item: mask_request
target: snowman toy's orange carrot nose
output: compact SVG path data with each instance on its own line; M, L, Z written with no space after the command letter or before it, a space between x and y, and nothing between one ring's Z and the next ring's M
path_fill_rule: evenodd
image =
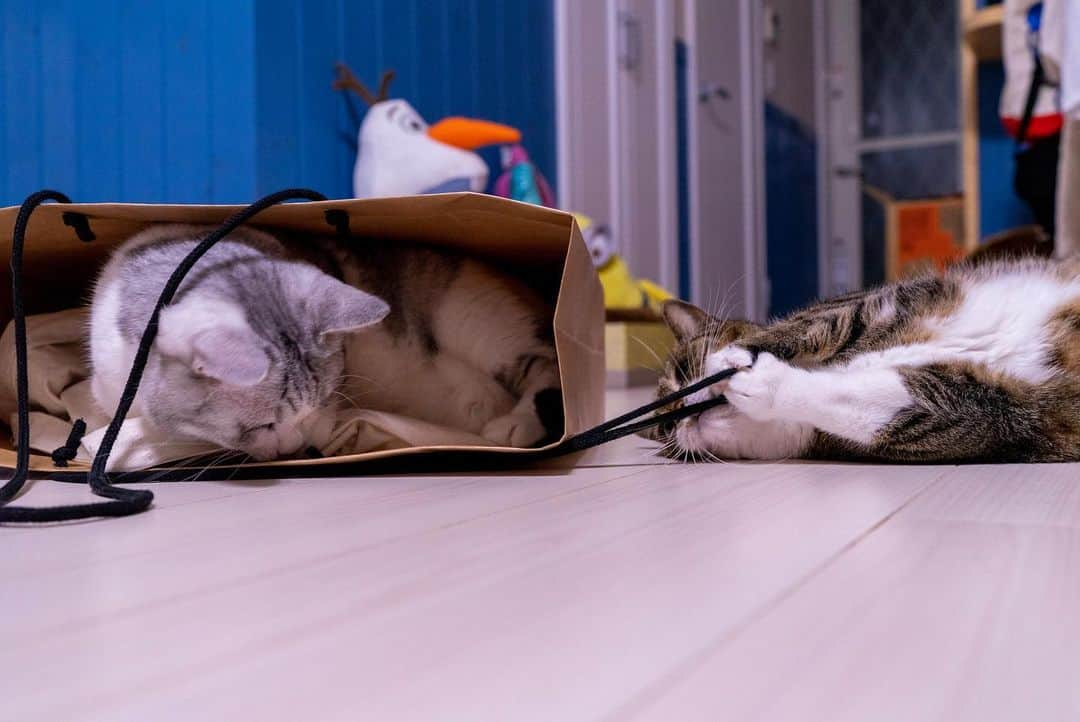
M512 144L520 142L521 132L513 127L493 122L462 117L447 117L429 127L427 134L433 139L458 148L469 150L497 144Z

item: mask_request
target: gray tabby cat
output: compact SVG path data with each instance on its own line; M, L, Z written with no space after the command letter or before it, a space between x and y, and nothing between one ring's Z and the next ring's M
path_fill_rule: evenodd
M824 301L766 326L714 318L687 303L668 302L663 313L678 342L659 383L660 397L724 368L742 369L729 380L685 399L690 404L723 392L730 403L647 434L665 443L664 451L674 457L773 459L795 457L930 462L1080 461L1080 260L1023 259L954 267L945 272Z
M558 429L545 429L534 402L538 392L559 387L555 350L550 334L550 311L530 289L485 264L444 251L402 244L350 243L324 237L297 241L246 228L235 231L208 251L183 282L173 302L162 313L157 336L133 409L167 432L242 451L259 460L273 459L324 442L333 424L335 408L346 398L364 408L394 412L478 434L499 445L531 446ZM146 228L118 248L100 275L92 298L90 343L93 391L98 405L109 414L116 408L142 333L168 275L211 228L171 225Z

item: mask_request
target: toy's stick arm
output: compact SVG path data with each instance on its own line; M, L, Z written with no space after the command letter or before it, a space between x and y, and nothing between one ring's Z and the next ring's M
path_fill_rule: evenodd
M395 76L394 70L385 70L380 80L378 99L379 101L388 99L388 92L389 86Z
M384 72L380 81L378 96L373 93L359 80L344 62L336 62L337 77L334 81L332 87L336 90L350 90L357 94L369 107L388 98L389 85L394 76L394 71L388 70Z

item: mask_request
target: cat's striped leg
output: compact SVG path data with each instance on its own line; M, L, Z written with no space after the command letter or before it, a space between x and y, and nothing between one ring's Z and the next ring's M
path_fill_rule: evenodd
M961 461L1008 462L1077 460L1080 455L1080 391L1074 382L1063 376L1044 384L1034 385L991 371L978 364L955 362L900 368L900 372L912 401L877 433L868 449L876 456L899 461Z

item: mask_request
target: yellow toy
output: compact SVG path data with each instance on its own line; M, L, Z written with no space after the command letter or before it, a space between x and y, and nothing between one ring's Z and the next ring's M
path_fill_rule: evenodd
M588 217L581 214L574 214L598 272L603 291L605 309L632 309L649 308L659 313L661 303L672 298L674 296L650 280L634 278L625 262L615 251L615 244L608 227L594 222Z

